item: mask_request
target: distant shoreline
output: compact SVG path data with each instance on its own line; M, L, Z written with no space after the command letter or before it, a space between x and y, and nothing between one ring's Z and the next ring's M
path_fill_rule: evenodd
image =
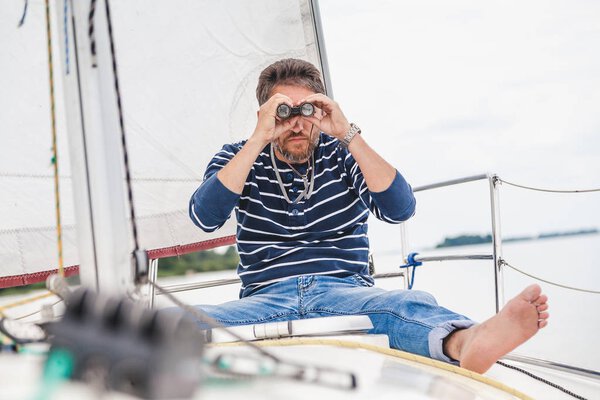
M600 233L599 228L593 228L589 229L583 229L568 231L540 233L542 234L531 236L524 236L504 238L501 240L504 243L539 240L561 237L566 237L584 235L596 234ZM461 246L470 245L490 243L492 242L492 238L491 234L482 235L470 234L465 234L452 237L446 237L443 242L437 244L434 248L440 248Z

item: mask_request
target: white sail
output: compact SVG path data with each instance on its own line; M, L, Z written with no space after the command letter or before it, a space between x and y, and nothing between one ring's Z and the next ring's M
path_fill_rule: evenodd
M0 103L0 287L25 284L38 280L36 273L56 268L58 263L52 148L48 58L45 11L44 1L30 1L23 26L16 28L23 13L23 2L0 2L0 35L2 43L0 55L0 86L2 90ZM75 236L70 167L63 114L61 85L56 86L57 126L59 157L64 265L77 265L78 259ZM55 78L60 78L60 62L54 59ZM54 26L54 55L58 56L57 32Z
M111 9L128 153L140 247L160 256L179 254L202 247L195 244L216 238L230 237L236 232L233 219L217 233L205 234L189 221L187 206L189 197L201 181L205 166L222 144L248 137L254 126L257 107L255 88L259 72L275 60L288 57L302 58L321 66L311 2L307 0L228 1L224 2L184 0L176 1L112 1ZM0 265L0 287L42 280L49 270L57 268L56 222L51 159L50 109L44 1L31 0L23 28L15 29L23 8L19 2L1 3L0 15L3 46L0 84L3 88L0 157ZM53 19L54 63L59 143L59 158L64 260L66 266L79 264L73 206L81 198L72 194L72 179L66 141L62 91L62 83L73 78L76 65L75 50L69 9L65 18ZM50 2L62 12L64 2ZM77 172L85 167L72 158ZM67 66L71 75L65 76Z

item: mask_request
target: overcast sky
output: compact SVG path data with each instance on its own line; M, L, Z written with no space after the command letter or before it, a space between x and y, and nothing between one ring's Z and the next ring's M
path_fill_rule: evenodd
M399 169L414 186L488 172L495 172L508 181L545 188L572 189L600 187L600 2L592 1L451 1L434 0L390 1L319 0L334 95L350 120L358 124L369 142ZM600 226L600 194L550 195L510 188L505 185L501 188L502 228L506 236ZM412 242L419 247L434 244L448 234L484 233L490 230L487 186L482 182L419 195L416 220L409 226ZM371 235L387 243L395 231L372 225Z
M600 187L600 2L596 1L441 1L426 0L392 1L319 0L334 94L349 119L361 126L365 139L404 174L413 186L488 172L495 172L508 181L547 188L570 189ZM31 154L25 164L39 164L41 172L50 167L49 139L39 139L41 133L28 125L41 124L49 130L45 45L44 2L35 0L29 7L27 24L18 31L15 27L23 8L2 3L4 20L12 22L0 25L7 51L0 53L4 73L0 77L7 95L0 97L4 110L24 110L26 117L10 118L8 113L1 114L4 145L0 150L0 171L14 171L13 158ZM502 186L501 190L502 230L508 236L600 226L600 194L550 195ZM413 246L432 246L446 236L467 233L487 233L490 229L488 190L485 181L418 195L417 214L408 227ZM397 249L398 228L376 223L372 217L371 234L374 249ZM139 45L148 43L154 57L191 68L195 67L184 57L179 64L153 50L157 42L138 40L134 30L120 37ZM180 135L195 135L197 131L172 123L163 106L157 115ZM151 100L158 97L158 81L152 81L152 89L137 90L145 97L144 107L154 111ZM138 121L130 116L137 99L129 97L127 123L134 138ZM26 193L20 202L32 202L34 208L41 208L36 196ZM68 175L68 153L62 150L62 173ZM169 86L178 73L165 74L160 83ZM45 140L36 153L30 152L29 145L35 141ZM54 219L53 201L46 201L47 214ZM13 205L8 199L1 198L3 210ZM160 126L148 118L153 129L160 131ZM140 136L149 137L148 131L139 128ZM173 153L183 158L185 153L174 148ZM182 21L180 10L176 10L178 24ZM198 106L191 100L179 104ZM66 192L64 207L72 195ZM160 12L152 15L164 22ZM165 169L163 163L156 163L159 170ZM127 25L127 30L144 25ZM179 51L185 56L195 52ZM184 202L172 202L183 208Z

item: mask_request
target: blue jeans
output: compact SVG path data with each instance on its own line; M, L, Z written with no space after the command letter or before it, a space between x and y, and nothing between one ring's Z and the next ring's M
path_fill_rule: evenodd
M444 354L442 346L443 339L455 330L472 326L474 322L463 316L439 306L431 294L414 290L398 290L388 291L372 286L358 275L354 275L343 278L323 275L307 275L282 281L257 290L247 296L237 300L218 305L199 305L200 309L224 325L229 326L341 315L368 315L374 327L369 333L388 335L391 347L448 362L455 362Z

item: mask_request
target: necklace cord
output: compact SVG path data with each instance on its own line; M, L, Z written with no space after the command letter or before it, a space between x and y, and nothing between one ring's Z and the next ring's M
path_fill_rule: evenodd
M312 166L308 168L310 170L311 176L310 182L307 181L307 177L301 174L288 163L286 163L292 170L302 178L305 184L304 190L292 201L288 195L279 172L279 170L276 164L275 156L273 146L271 143L270 148L270 154L272 166L276 176L279 185L285 200L290 204L298 204L300 200L305 199L309 199L312 194L314 186L314 178L315 174L314 171L315 165L314 156L311 154L309 158L312 162ZM308 176L309 171L307 171Z
M307 167L307 174L302 174L286 161L286 163L296 174L302 178L305 187L303 191L292 201L288 195L280 175L276 162L274 151L274 143L270 143L270 154L272 166L274 171L281 191L288 204L298 204L303 199L310 199L313 193L315 176L315 167L314 150L310 153L308 161L312 164ZM314 128L314 124L312 124L309 136L309 140L312 140L312 136ZM311 176L310 183L307 179L310 171Z

